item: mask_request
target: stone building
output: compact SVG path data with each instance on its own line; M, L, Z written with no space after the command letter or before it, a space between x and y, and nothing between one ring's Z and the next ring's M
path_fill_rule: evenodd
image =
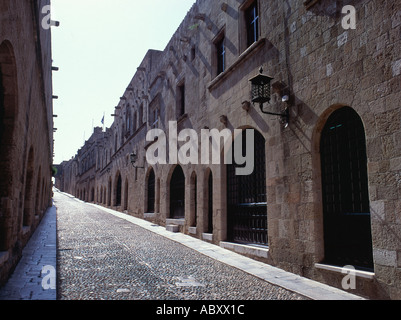
M47 208L51 205L52 187L53 125L52 98L52 72L50 22L48 11L43 14L50 1L21 1L5 0L0 2L0 139L1 143L0 158L0 285L4 283L21 256L22 250L43 216Z
M355 267L356 285L351 292L372 298L401 299L401 116L400 100L401 66L401 2L373 0L335 1L285 1L231 0L219 1L197 0L163 51L149 50L114 110L115 122L100 138L93 183L84 193L94 191L93 201L213 243L250 256L291 272L344 289L342 267L349 265ZM249 175L237 175L241 162L230 163L222 161L246 140L246 132L253 132L253 172ZM270 101L262 106L252 102L250 79L258 75L260 67L272 78ZM67 192L82 197L82 176L76 171L75 184L68 182ZM213 145L208 135L215 128L225 140ZM66 166L82 166L82 160L77 157ZM149 162L149 155L156 157L159 163ZM200 148L201 141L213 148ZM243 143L243 156L250 146Z

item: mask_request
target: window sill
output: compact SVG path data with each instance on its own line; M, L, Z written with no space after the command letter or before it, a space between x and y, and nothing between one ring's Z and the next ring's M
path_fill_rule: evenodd
M316 263L315 266L318 269L335 272L338 273L343 273L344 268L339 267L337 266L322 264ZM363 271L359 270L355 270L355 276L362 278L367 278L365 279L373 280L375 276L375 273L373 272Z
M207 87L209 91L211 91L219 85L237 68L244 62L250 58L253 54L265 44L266 40L265 38L261 38L256 42L254 43L243 52L234 63L223 72L218 75L209 83Z

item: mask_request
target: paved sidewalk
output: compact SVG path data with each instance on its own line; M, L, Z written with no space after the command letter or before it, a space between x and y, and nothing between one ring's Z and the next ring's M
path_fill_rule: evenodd
M41 222L23 251L21 259L14 272L5 286L0 289L0 300L57 300L56 289L50 289L56 281L56 271L57 259L56 260L57 251L56 208L53 206L47 210ZM42 285L43 280L45 288L50 287L46 290Z

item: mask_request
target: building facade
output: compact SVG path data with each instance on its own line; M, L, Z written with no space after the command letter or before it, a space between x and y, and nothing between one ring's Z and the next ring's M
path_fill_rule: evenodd
M47 208L51 206L52 186L53 133L51 36L48 27L50 20L43 12L49 5L49 1L19 1L5 0L0 3L0 137L1 144L0 157L0 286L4 283L20 258L23 248L41 220Z
M400 185L401 144L400 90L401 70L401 5L393 1L359 0L348 6L342 1L281 1L233 0L219 1L197 0L163 51L149 50L114 110L115 122L103 133L98 129L76 157L63 165L63 190L83 199L101 204L179 231L251 256L288 271L344 289L342 267L351 266L355 269L356 285L352 292L371 298L401 299L401 190ZM270 101L262 106L252 101L250 79L259 74L260 67L271 77ZM248 163L254 170L249 174L238 174ZM91 155L90 165L85 165L84 154ZM253 145L252 158L244 157Z

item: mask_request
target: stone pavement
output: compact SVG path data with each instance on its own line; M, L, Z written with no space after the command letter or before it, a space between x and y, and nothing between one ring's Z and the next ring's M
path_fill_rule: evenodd
M95 205L85 203L61 192L55 192L55 205L57 209L58 247L58 299L63 300L238 300L361 300L362 298L311 280L292 274L219 247L180 233L171 233L164 228L134 217ZM56 266L55 229L56 208L52 207L47 213L40 227L24 251L24 256L14 275L0 293L0 299L47 300L56 299L55 290L44 290L41 285L42 279L39 273L44 265Z
M55 286L57 262L56 257L57 254L56 209L54 206L47 210L41 222L23 251L22 258L5 286L0 289L0 300L56 300L57 296Z

